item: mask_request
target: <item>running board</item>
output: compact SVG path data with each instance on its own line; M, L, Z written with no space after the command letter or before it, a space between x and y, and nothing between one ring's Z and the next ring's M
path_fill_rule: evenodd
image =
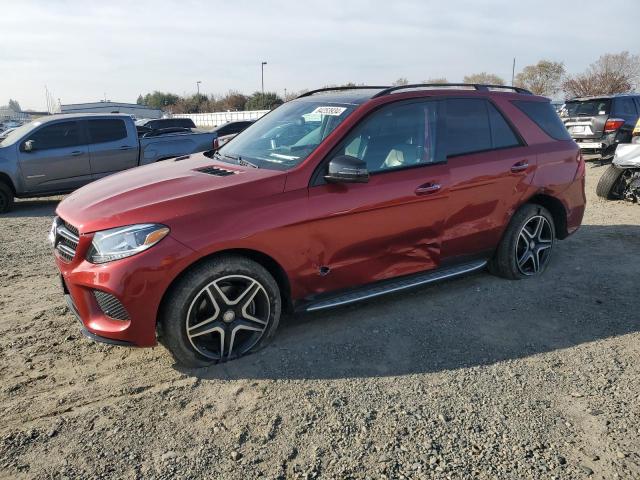
M383 295L435 282L442 280L457 277L481 269L487 264L487 260L481 260L444 269L440 269L419 274L408 277L386 281L372 285L363 287L327 298L321 300L313 301L306 306L303 310L308 312L330 308L348 304Z

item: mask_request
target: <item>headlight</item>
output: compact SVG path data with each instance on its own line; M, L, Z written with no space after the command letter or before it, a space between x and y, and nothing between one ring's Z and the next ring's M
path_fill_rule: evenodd
M153 246L166 236L170 231L168 227L160 224L139 224L96 232L93 238L92 244L86 256L87 260L93 263L103 263L131 256L139 253Z

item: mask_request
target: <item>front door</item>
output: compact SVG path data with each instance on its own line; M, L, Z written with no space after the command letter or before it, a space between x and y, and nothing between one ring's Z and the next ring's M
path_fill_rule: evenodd
M355 286L439 267L442 227L446 215L449 180L448 168L437 139L440 135L442 122L438 114L440 102L420 100L389 105L373 113L351 132L329 156L312 181L309 191L309 251L316 274L309 277L306 289L314 294ZM367 184L327 184L322 178L330 157L349 155L365 161L371 176Z
M26 190L30 193L61 192L71 191L91 181L88 146L78 121L60 121L53 123L47 123L40 128L35 130L22 141L19 147L20 166ZM32 151L25 151L25 142L31 140Z

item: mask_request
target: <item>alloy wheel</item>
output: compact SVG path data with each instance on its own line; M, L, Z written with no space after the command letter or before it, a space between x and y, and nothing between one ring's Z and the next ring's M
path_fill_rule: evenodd
M516 261L518 269L522 274L530 276L541 272L545 267L549 260L553 243L553 230L549 221L543 215L535 215L528 220L520 231L516 245Z
M270 316L270 303L268 295L262 284L253 278L242 275L228 275L212 281L197 293L189 307L185 324L187 337L193 348L208 359L222 361L241 356L256 345L267 329Z

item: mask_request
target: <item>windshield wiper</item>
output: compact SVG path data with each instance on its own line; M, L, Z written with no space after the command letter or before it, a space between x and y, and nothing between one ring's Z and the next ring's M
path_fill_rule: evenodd
M244 166L248 166L254 168L259 168L258 165L255 164L243 159L242 158L238 156L236 160L237 160L238 164Z
M216 151L214 155L221 159L226 158L234 161L239 165L246 166L254 168L260 168L255 164L243 159L239 156L236 156L228 154L222 154L217 151Z

